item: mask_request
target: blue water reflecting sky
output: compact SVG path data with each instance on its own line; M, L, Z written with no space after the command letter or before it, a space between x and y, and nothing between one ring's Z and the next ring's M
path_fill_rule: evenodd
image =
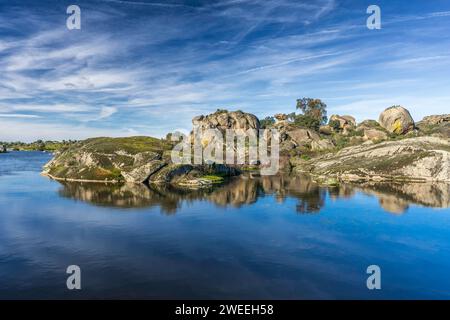
M39 175L40 168L51 156L43 153L11 153L0 157L0 298L283 298L292 299L315 298L450 298L450 281L446 274L450 268L450 210L446 208L430 208L411 203L403 214L392 214L380 206L381 197L359 189L336 196L329 190L312 187L304 190L300 181L280 189L273 180L269 188L266 182L239 181L204 194L183 195L171 190L154 190L147 194L137 191L135 196L127 196L136 206L120 206L125 196L108 197L103 189L87 185L67 186ZM80 265L82 272L82 290L77 292L66 290L66 267L72 264ZM369 291L366 287L366 267L372 264L380 265L382 272L382 291ZM305 200L321 203L317 212L298 212Z

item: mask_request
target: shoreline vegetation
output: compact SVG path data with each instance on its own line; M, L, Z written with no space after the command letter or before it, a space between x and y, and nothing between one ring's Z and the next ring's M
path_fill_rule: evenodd
M18 141L12 142L4 142L0 141L0 153L10 151L36 151L51 152L55 152L63 149L77 142L76 140L72 140L52 141L48 140L46 141L39 140L29 143L22 142Z
M359 182L405 181L418 182L450 182L450 114L427 116L416 124L407 109L400 106L392 106L381 112L378 120L367 120L357 123L354 117L347 115L334 115L327 117L326 104L318 99L304 98L297 100L297 108L301 113L279 114L259 120L256 116L242 111L231 111L220 109L209 115L195 117L192 121L194 128L213 128L222 131L229 129L276 129L280 134L280 175L308 174L319 183L332 186L344 181ZM159 184L168 183L190 188L208 187L214 184L219 184L245 171L258 173L261 163L229 166L215 163L198 165L172 163L170 155L176 143L172 141L170 132L165 138L139 137L111 138L104 137L87 139L82 141L37 141L30 144L18 143L0 143L0 150L33 150L54 152L54 158L44 166L43 174L57 180L90 182ZM207 145L212 141L206 136L201 139Z

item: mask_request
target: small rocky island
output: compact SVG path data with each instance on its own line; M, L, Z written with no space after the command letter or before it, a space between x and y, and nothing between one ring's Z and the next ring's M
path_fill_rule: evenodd
M173 145L169 140L146 137L102 138L93 138L78 142L65 149L56 152L54 158L44 166L43 174L57 180L89 182L103 182L120 183L124 182L135 183L172 183L182 186L197 186L208 185L222 181L223 177L236 175L239 173L238 169L221 165L191 165L175 164L171 162L171 152Z
M378 120L366 120L357 124L354 117L346 115L333 115L328 120L325 109L326 105L318 99L306 99L298 100L297 108L303 110L302 114L280 114L260 120L254 115L240 111L218 110L212 114L193 118L193 128L216 128L222 131L228 129L277 129L280 134L280 174L308 174L321 183L332 185L344 181L428 181L450 182L450 115L439 115L429 116L416 123L406 108L395 106L388 108L381 113ZM238 175L242 170L258 170L259 164L232 166L217 164L188 165L172 163L170 154L175 144L168 138L161 139L149 137L105 138L93 138L67 145L56 152L54 157L44 168L43 173L55 179L68 181L121 182L154 184L167 183L190 187L208 186L230 176Z

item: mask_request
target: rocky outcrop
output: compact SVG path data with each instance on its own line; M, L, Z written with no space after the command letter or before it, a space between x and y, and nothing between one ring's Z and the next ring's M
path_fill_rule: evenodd
M5 145L0 145L0 153L6 153L7 151L7 149Z
M419 137L393 141L388 141L376 144L364 144L345 148L336 153L324 155L307 162L298 162L296 170L310 172L315 175L324 176L334 176L341 180L355 181L360 180L373 180L377 181L390 180L442 181L450 183L450 140L436 137Z
M288 152L297 148L304 148L308 149L312 151L316 151L330 149L334 148L334 144L328 139L323 138L315 131L311 129L304 128L300 128L290 123L282 121L277 123L272 127L279 131L280 137L280 150L283 152Z
M248 133L254 134L255 138L259 135L260 123L257 117L252 114L239 111L233 111L219 110L214 113L205 116L203 115L194 117L192 121L193 125L193 130L191 133L190 139L192 143L200 143L204 149L208 146L216 148L222 148L226 140L226 130L232 130L234 134L238 135L240 134L244 135ZM220 132L221 137L217 137Z
M388 108L381 113L379 117L379 123L383 128L392 133L399 134L405 134L414 129L414 121L410 114L408 110L400 106L395 106Z
M365 120L360 123L356 126L356 131L362 133L363 141L371 141L376 142L388 139L389 137L387 130L386 130L380 126L378 122L374 120Z
M328 124L332 123L334 122L339 124L339 129L344 130L348 130L348 129L356 127L356 120L354 117L350 116L340 116L335 114L330 117L330 120Z
M446 114L442 115L433 115L424 117L420 122L421 124L432 125L436 125L444 123L450 123L450 114Z
M450 137L450 114L445 114L443 115L433 115L425 117L420 121L417 124L418 131L419 135L437 136L449 139Z
M331 135L333 132L333 128L329 125L323 125L319 127L319 133L326 135Z
M193 118L192 122L195 129L200 129L204 130L216 128L220 130L232 129L236 130L240 129L245 130L252 129L259 130L260 124L258 118L252 114L239 111L220 111L220 110L212 114L204 116L205 115L198 116Z
M214 132L207 132L206 129L216 129L223 131L227 129L240 130L246 130L250 129L259 130L259 122L255 115L238 111L232 112L221 110L206 116L201 116L193 118L194 132L200 132L200 137L195 137L200 140L203 147L210 144L214 139ZM298 148L304 148L313 151L325 150L334 148L334 144L331 140L322 138L319 133L311 129L299 127L289 122L287 114L275 114L276 123L270 128L277 130L280 136L280 149L282 153L286 153ZM349 126L355 122L354 117L346 116L345 121ZM264 137L270 146L270 135L267 131Z
M385 140L388 138L388 135L383 131L375 129L365 129L364 132L364 137L363 135L364 140L378 141Z
M80 142L61 152L57 153L53 159L45 165L43 173L57 180L97 182L166 183L177 183L184 180L201 178L204 174L220 174L224 176L239 174L238 170L220 165L197 165L199 166L173 164L167 154L173 147L166 141L149 137L131 137L127 138L98 138L90 139Z
M124 178L126 182L135 182L142 183L146 182L149 178L163 167L167 165L167 163L163 161L159 160L152 160L147 163L129 171L121 171L121 173Z
M366 120L356 126L355 119L350 116L332 116L329 125L321 126L318 131L300 126L300 121L293 123L289 119L293 118L282 113L276 115L277 122L269 127L278 131L280 147L279 163L280 173L289 173L293 167L296 172L309 172L317 176L323 176L328 185L334 185L341 180L369 180L374 181L393 180L450 181L449 165L450 157L450 128L449 115L438 115L426 117L417 124L417 130L406 136L397 137L391 133L404 134L414 128L414 123L408 111L401 107L392 107L385 110L380 116L380 124L374 120ZM44 167L44 173L56 179L81 181L151 183L175 183L190 186L199 186L210 185L224 176L231 176L239 174L239 169L250 169L245 166L263 168L268 164L254 159L237 168L221 165L210 160L198 165L172 163L170 155L174 145L167 140L148 137L129 137L127 138L96 138L78 142L66 146L56 153L54 158ZM219 110L212 114L193 118L194 129L190 138L199 138L193 134L199 130L224 131L228 129L246 131L250 129L257 133L260 127L258 119L254 115L240 111ZM209 132L200 137L203 147L214 141ZM262 138L269 140L273 138L266 133ZM204 179L207 174L212 180ZM270 149L271 141L267 141Z
M286 135L287 135L291 142L293 142L295 146L302 146L309 145L312 151L322 150L329 149L333 148L334 146L331 141L325 139L321 139L321 137L315 132L313 130L301 128L297 128L295 129L286 131Z
M155 183L167 183L184 178L195 168L191 165L175 164L170 164L160 170L149 178L149 181Z
M167 183L174 183L183 186L201 187L212 185L214 181L203 177L210 175L216 175L219 177L229 177L239 175L240 171L236 168L221 164L203 165L175 164L169 164L157 172L149 177L149 182L158 184Z
M117 182L121 181L142 183L147 180L149 176L166 164L167 160L163 160L163 153L171 149L171 145L159 139L148 137L130 137L128 138L94 138L79 142L60 152L56 153L54 158L44 166L44 173L56 179L74 180L83 181L104 181Z
M274 117L276 121L276 123L285 122L287 122L288 118L289 117L285 114L279 113L280 114L275 114Z

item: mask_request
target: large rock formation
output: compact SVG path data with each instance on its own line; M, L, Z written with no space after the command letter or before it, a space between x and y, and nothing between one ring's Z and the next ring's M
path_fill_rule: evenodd
M380 130L374 129L368 129L364 130L364 137L363 135L364 140L378 141L385 140L388 138L388 135L384 132Z
M277 122L270 127L278 131L280 147L279 167L282 172L289 172L293 166L299 172L309 172L315 175L326 176L329 181L346 180L393 180L450 181L450 115L443 115L426 117L418 123L413 135L403 137L393 137L390 133L405 133L414 128L414 122L406 109L399 107L392 107L384 111L380 117L380 124L373 120L365 120L356 127L354 118L347 116L332 116L332 126L322 127L320 132L299 126L289 121L287 116L282 114L277 115ZM66 180L108 182L157 183L174 183L188 185L208 185L213 183L204 177L208 175L230 176L238 174L241 167L233 168L209 161L199 165L172 163L170 155L174 145L167 140L148 137L131 137L127 138L94 138L64 146L44 168L44 173L56 179ZM212 114L193 118L194 128L202 134L202 130L213 129L223 132L228 129L246 131L250 129L257 133L260 126L256 116L240 111L229 112L220 110ZM266 164L253 159L247 166L263 168ZM212 141L207 132L201 137L203 146L207 145ZM269 140L272 138L266 133L262 138ZM349 130L350 135L344 136L345 130ZM269 149L272 141L268 141ZM416 138L404 139L409 136Z
M433 115L425 117L417 123L417 127L420 135L424 135L435 136L446 138L450 138L450 114L445 114L443 115Z
M381 113L379 117L379 124L388 131L392 133L399 134L404 134L414 129L414 121L410 114L408 110L400 106L395 106L388 108Z
M350 130L354 129L356 126L356 120L354 117L347 115L342 116L338 115L332 115L329 120L329 124L328 124L331 128L336 129L344 134L348 134ZM338 124L338 126L337 126L333 124Z
M366 140L375 141L380 141L388 139L388 131L380 126L379 123L374 120L365 120L359 124L356 128L356 131L364 133L363 134L363 140L368 141Z
M276 121L276 123L285 122L289 121L288 120L288 116L286 114L278 113L279 114L275 114L274 117Z
M167 165L167 163L158 159L150 160L146 163L128 171L122 170L121 173L126 182L136 182L143 183L147 181L151 176L157 172L162 168Z
M393 141L388 141L376 144L366 144L345 148L334 154L327 154L307 162L298 162L296 170L310 172L315 175L330 177L334 176L342 180L374 180L378 181L389 180L443 181L450 182L450 140L436 137L419 137Z
M286 131L286 136L289 138L282 143L289 141L294 144L295 147L302 146L306 146L310 147L312 151L325 150L334 148L333 144L330 140L321 138L318 133L310 129L300 128L296 128L294 129Z
M279 121L273 125L273 129L278 130L280 137L280 150L283 152L288 152L297 148L304 148L308 149L312 151L316 151L330 149L334 148L334 144L328 139L323 138L315 131L311 129L303 128L298 127L293 124L286 121Z
M171 145L164 141L159 139L148 137L130 137L128 138L94 138L79 142L60 152L58 152L52 160L44 166L44 173L49 175L57 179L95 181L107 181L116 182L120 181L135 182L143 182L147 180L149 176L166 164L168 160L163 158L165 153L171 149Z
M56 154L54 158L44 166L43 173L55 179L71 181L105 182L160 183L177 183L186 180L194 180L208 174L235 175L239 173L236 169L229 168L225 166L213 166L201 165L195 166L187 164L183 165L172 164L170 158L171 144L164 140L148 137L130 137L126 138L94 138L79 142Z
M420 122L420 123L430 125L437 125L445 123L450 123L450 114L445 114L441 115L432 115L424 117Z
M260 124L258 118L252 114L239 111L231 111L219 110L214 113L206 116L202 115L193 118L192 122L195 129L200 129L204 130L216 128L220 130L233 129L235 130L240 129L244 130L253 129L259 130Z
M276 123L270 128L278 130L280 137L280 151L287 152L300 147L315 151L330 149L334 148L334 144L331 140L322 138L316 131L306 128L301 128L289 122L286 114L275 114ZM240 130L259 129L259 122L255 115L239 111L231 112L219 110L213 114L195 117L192 121L195 129L199 130L201 135L200 140L204 147L210 143L213 139L213 133L204 131L208 129L218 129L222 131L229 129ZM343 121L343 128L347 129L355 126L355 119L350 116L343 116L338 118ZM263 138L270 140L268 134Z
M226 130L233 130L236 135L241 134L245 135L250 130L256 137L259 135L260 123L257 117L252 114L239 111L233 111L219 110L214 113L205 116L203 115L194 117L192 121L193 125L193 130L191 134L191 142L194 143L200 142L203 148L207 146L214 146L217 148L221 148L226 140ZM219 130L222 136L220 140L216 140L218 132L215 130Z

